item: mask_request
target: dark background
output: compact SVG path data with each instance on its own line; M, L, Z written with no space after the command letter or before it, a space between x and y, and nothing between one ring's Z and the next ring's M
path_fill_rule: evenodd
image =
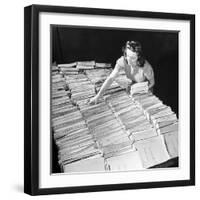
M54 25L51 27L52 57L52 62L56 62L57 64L88 60L94 60L97 62L106 62L111 63L114 68L116 60L123 54L121 50L127 40L139 41L142 45L143 52L145 57L152 66L154 71L155 79L154 94L158 97L176 113L178 118L178 32L167 31L158 31L146 30L102 28L58 26Z

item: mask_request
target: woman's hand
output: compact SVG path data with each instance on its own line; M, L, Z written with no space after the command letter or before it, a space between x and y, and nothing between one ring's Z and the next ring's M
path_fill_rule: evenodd
M89 104L94 105L92 104L97 104L99 99L99 96L97 94L96 96L90 99Z

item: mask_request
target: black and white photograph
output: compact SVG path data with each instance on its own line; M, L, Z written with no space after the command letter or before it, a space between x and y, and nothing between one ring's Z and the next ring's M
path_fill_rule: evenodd
M26 121L24 138L25 154L24 168L25 172L24 182L26 193L34 195L120 190L193 185L195 174L195 162L194 109L195 105L194 98L195 85L194 78L194 16L187 14L165 13L121 10L34 5L25 8L25 116Z
M51 156L51 173L91 173L122 172L142 170L153 170L179 167L179 120L178 89L179 71L178 54L179 32L147 29L134 29L99 27L51 25L51 79Z

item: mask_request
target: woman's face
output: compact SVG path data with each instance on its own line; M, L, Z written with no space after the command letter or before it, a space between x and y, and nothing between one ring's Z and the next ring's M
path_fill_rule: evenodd
M138 57L136 52L131 51L130 49L126 49L126 55L127 61L129 65L135 65L137 61Z

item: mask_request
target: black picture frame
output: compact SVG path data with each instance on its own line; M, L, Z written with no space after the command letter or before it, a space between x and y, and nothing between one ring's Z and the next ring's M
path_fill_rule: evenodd
M24 192L31 195L39 195L54 194L67 193L88 192L132 189L155 188L167 187L184 186L195 185L195 15L191 14L183 14L139 11L103 9L75 7L49 6L45 5L32 5L24 8ZM169 181L153 182L135 183L100 185L69 187L41 188L39 186L39 106L39 89L40 85L39 80L39 17L40 12L57 13L86 14L103 16L120 17L118 16L131 18L135 17L144 18L162 19L177 20L187 20L190 24L190 153L190 178L186 180Z

